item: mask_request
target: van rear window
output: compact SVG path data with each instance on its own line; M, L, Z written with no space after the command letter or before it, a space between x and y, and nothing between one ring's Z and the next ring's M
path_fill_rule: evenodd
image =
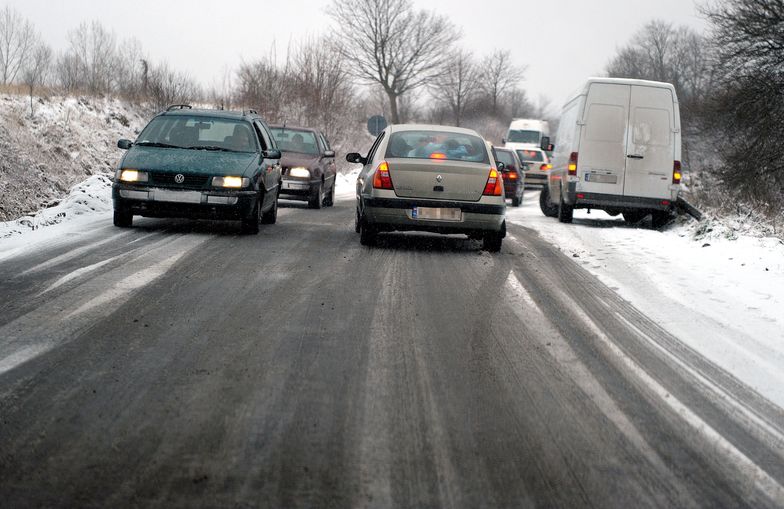
M472 162L489 164L489 158L485 142L480 137L460 133L433 131L404 131L393 133L389 141L385 158L435 159Z

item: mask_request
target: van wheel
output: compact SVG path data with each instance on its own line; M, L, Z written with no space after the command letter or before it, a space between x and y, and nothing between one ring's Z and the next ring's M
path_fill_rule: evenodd
M559 192L558 220L562 223L572 223L573 219L573 215L574 207L566 204L564 201L562 192Z
M126 210L121 210L115 209L113 215L113 222L114 226L124 228L128 228L132 227L133 219L133 215L130 211Z
M545 186L540 193L540 197L539 202L542 213L547 217L557 217L558 209L557 205L550 203L550 195L548 186Z
M635 224L640 222L648 214L640 211L633 211L631 212L623 212L623 216L625 221L630 224Z
M672 217L669 211L660 211L652 213L652 225L653 229L660 229L667 225L670 221Z

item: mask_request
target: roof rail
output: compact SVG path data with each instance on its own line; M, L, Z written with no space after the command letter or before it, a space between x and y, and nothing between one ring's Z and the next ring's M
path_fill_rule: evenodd
M258 115L258 113L256 110L252 109L248 109L243 112L244 117L245 116L250 114L254 115Z
M166 111L180 110L185 109L192 109L194 108L190 105L186 104L175 104L177 105L172 105L168 107Z

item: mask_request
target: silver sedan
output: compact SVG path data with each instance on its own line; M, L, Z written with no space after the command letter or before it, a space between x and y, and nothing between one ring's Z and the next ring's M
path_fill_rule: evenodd
M441 126L417 125L393 125L384 130L376 139L367 156L354 153L347 155L347 161L365 165L357 180L356 229L363 245L374 245L379 232L402 231L425 231L446 234L465 234L472 238L483 240L484 249L495 252L499 251L506 233L505 212L505 196L501 169L497 167L484 139L472 130Z

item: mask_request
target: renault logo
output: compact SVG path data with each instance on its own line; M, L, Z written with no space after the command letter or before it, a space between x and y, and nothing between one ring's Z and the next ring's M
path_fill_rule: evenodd
M185 181L185 176L182 174L177 174L174 178L175 183L179 184L183 184Z
M436 180L438 183L442 183L443 179L443 176L439 174L438 176L437 174Z

